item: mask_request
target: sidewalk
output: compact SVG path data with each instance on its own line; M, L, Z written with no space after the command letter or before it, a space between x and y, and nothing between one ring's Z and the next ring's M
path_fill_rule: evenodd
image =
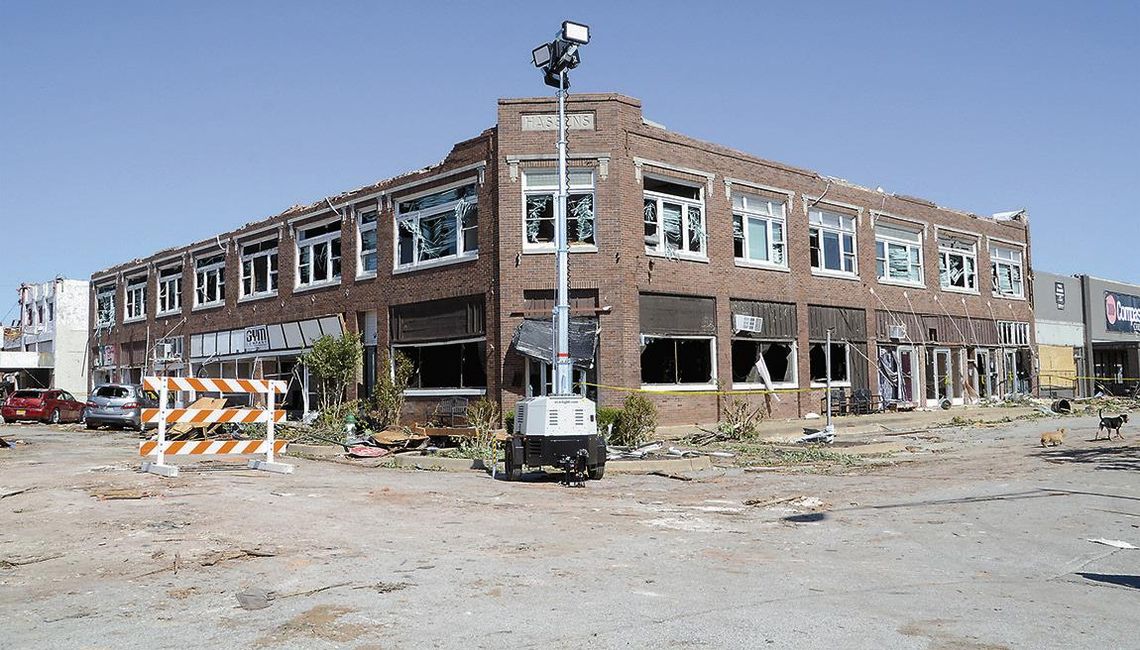
M998 422L1036 412L1037 408L1028 406L986 407L976 406L956 406L948 410L920 410L905 412L887 412L875 414L834 417L833 422L838 436L862 434L919 431L947 424L954 418L982 423ZM805 427L817 429L822 428L826 421L822 417L818 419L792 419L764 420L758 425L759 439L770 442L791 442L803 435ZM657 428L657 436L666 439L679 439L697 432L701 429L711 430L715 428L715 423L695 425L676 425Z

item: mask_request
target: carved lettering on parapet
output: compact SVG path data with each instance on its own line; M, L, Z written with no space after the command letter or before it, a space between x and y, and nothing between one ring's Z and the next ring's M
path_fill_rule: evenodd
M521 118L521 131L553 131L558 129L558 119L556 114L523 114ZM568 130L595 130L595 113L571 113L566 116Z

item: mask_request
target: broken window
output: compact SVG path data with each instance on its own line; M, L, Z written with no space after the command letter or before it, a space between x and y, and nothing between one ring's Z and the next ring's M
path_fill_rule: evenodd
M330 222L300 230L297 240L298 261L297 272L297 283L298 287L313 286L337 282L341 276L341 225L339 219Z
M769 264L786 268L785 217L785 202L745 193L734 193L732 197L733 207L734 255L736 259Z
M278 279L278 243L275 238L242 246L241 264L242 297L273 295L277 293Z
M975 243L952 238L941 238L939 242L939 261L940 283L941 287L952 291L961 290L972 292L977 292L977 274L976 247Z
M1002 297L1023 298L1024 294L1022 267L1022 255L1020 250L998 246L992 246L990 250L993 281L993 292L997 295Z
M378 212L376 208L361 211L358 222L358 252L357 275L375 274L377 268L377 230Z
M1029 327L1027 322L998 321L999 339L1000 343L1004 346L1029 346Z
M644 181L644 194L643 215L646 250L672 256L706 257L706 236L702 188L648 177Z
M195 261L195 306L205 306L223 303L225 299L225 253L219 253L211 256L199 258Z
M555 242L555 205L558 186L557 169L532 169L524 171L524 249L553 249ZM593 171L586 169L571 169L568 174L567 225L567 241L570 246L595 246L594 187Z
M710 384L714 382L713 369L714 341L713 337L656 337L644 336L640 358L642 384Z
M478 201L476 184L473 183L399 202L397 218L397 268L409 268L451 259L458 259L475 256L478 249Z
M125 309L124 320L136 320L144 318L146 314L145 306L146 304L146 291L147 277L145 275L132 278L127 280L125 296Z
M177 312L181 310L182 275L182 266L176 266L160 270L158 277L158 301L157 312L160 314Z
M849 365L849 347L847 343L834 341L831 345L830 366L831 373L830 378L833 385L849 385L850 379L848 371ZM824 384L827 380L828 365L827 360L827 344L823 342L812 342L810 346L809 354L810 364L810 379L813 384Z
M897 227L880 224L875 227L876 245L876 261L877 277L881 281L919 285L923 284L921 232L916 232Z
M393 354L400 352L408 357L413 367L413 373L408 385L408 390L442 390L485 389L487 385L486 364L486 346L485 339L467 341L393 346Z
M853 275L857 273L855 227L855 219L849 216L812 208L809 212L809 242L812 268L821 270Z
M102 327L109 326L115 324L115 296L116 288L114 284L109 284L96 287L96 325Z
M527 378L526 397L543 396L552 393L553 371L551 364L528 356L525 360L525 369ZM573 367L572 388L574 394L596 398L596 389L589 384L596 383L595 370Z
M765 341L743 338L734 338L731 343L732 347L732 379L735 384L744 384L765 385L765 370L772 387L797 387L795 341Z

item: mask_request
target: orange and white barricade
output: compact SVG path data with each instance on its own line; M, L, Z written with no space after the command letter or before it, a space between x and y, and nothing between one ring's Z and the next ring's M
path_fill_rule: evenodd
M158 423L157 439L140 442L139 452L142 457L154 455L154 460L143 461L142 471L169 477L178 476L178 467L164 463L166 455L242 455L265 454L265 460L255 459L249 461L249 468L279 473L292 473L293 465L275 462L274 455L283 451L288 442L275 440L275 424L285 418L285 411L274 409L276 394L286 392L287 384L282 381L247 379L221 379L166 377L144 377L143 388L159 393L159 408L142 409L142 419L145 423ZM175 423L213 424L218 423L265 423L267 437L263 440L166 441L166 425ZM168 404L170 391L264 394L266 399L266 409L208 409L170 408Z

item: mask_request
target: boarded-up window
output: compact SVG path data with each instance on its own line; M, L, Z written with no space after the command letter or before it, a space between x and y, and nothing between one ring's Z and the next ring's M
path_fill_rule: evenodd
M640 294L639 299L640 321L640 330L642 334L667 336L672 335L701 335L716 336L716 307L715 298L658 294Z
M809 337L814 340L825 340L827 329L832 329L832 338L837 340L860 341L866 341L866 322L865 313L863 309L809 305Z
M393 343L401 343L469 338L485 335L485 312L483 295L479 295L403 305L395 305L391 307L391 335Z

